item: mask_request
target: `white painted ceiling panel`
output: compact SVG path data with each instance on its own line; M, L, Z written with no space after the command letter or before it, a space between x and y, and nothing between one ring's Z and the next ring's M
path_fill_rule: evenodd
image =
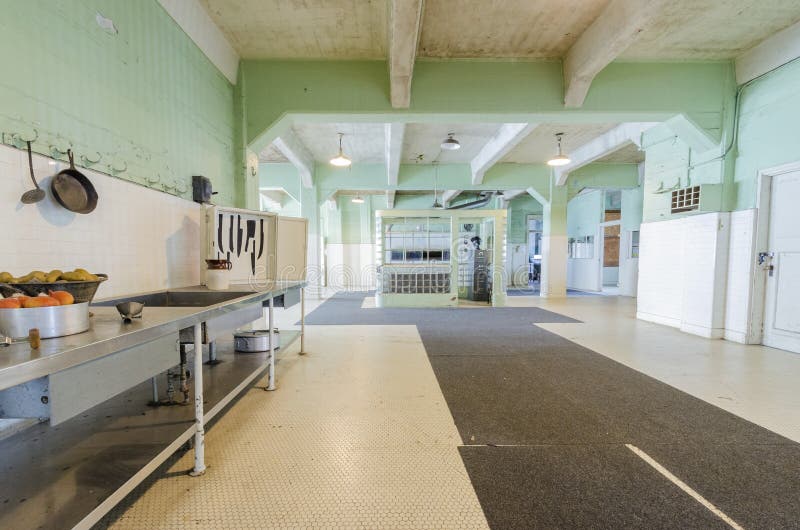
M442 163L469 163L498 130L503 125L498 123L452 124L420 123L411 123L406 126L401 163L409 163L415 160L421 153L424 159L419 163L431 163L435 161ZM451 131L462 147L455 151L443 151L439 146Z
M501 160L501 162L522 163L544 163L557 153L555 134L563 131L562 150L567 156L571 151L610 130L618 124L541 124L535 129Z
M294 125L293 128L296 135L318 162L327 162L338 153L338 132L345 133L342 142L344 154L355 163L385 163L385 135L383 123L304 123Z
M639 149L636 145L630 142L624 146L617 150L595 161L597 162L604 163L639 163L645 161L645 153Z

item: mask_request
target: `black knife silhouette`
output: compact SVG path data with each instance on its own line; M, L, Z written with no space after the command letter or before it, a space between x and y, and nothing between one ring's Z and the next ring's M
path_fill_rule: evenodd
M240 257L242 248L242 243L244 231L241 227L241 215L237 215L237 257Z
M223 218L224 220L223 214L219 214L217 236L217 247L218 251L223 251Z
M233 232L234 228L233 224L233 215L230 215L229 237L229 251L231 254L234 250L234 241Z
M247 231L246 234L245 249L245 253L248 250L251 238L253 241L253 252L255 252L255 234L256 222L253 218L253 220L246 220L246 227Z
M252 275L255 276L256 260L255 246L255 242L253 242L253 248L250 254L251 258L251 267Z
M260 241L259 250L257 258L260 259L263 253L264 245L264 218L260 219Z

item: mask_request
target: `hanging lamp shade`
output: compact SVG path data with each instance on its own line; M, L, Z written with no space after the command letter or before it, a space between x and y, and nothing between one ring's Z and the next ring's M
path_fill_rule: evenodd
M352 161L348 157L344 155L342 147L342 141L343 133L339 133L339 148L338 155L330 160L331 164L338 167L347 167L351 165Z
M454 133L449 133L446 139L441 142L440 146L442 150L452 151L460 149L461 145L459 141L454 138Z
M562 153L562 138L565 133L556 133L557 145L557 155L548 160L547 163L550 166L562 166L570 163L571 162L570 158Z

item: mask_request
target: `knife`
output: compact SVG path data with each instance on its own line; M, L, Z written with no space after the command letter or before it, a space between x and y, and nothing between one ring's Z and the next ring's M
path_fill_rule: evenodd
M241 226L241 215L237 215L237 257L240 257L242 248L242 240L244 232Z
M253 218L253 220L247 220L246 223L247 232L246 233L245 252L247 252L249 245L251 239L253 239L253 252L255 252L255 234L256 222Z
M233 222L233 215L230 215L229 237L229 250L231 253L234 251Z
M259 250L257 258L260 259L263 253L264 243L264 218L260 219L260 241Z
M220 213L219 215L217 231L217 248L220 252L223 248L223 218L224 220L223 214Z

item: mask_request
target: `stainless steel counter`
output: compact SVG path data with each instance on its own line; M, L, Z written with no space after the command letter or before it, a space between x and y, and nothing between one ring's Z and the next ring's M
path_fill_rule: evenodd
M306 286L306 281L291 282L277 282L260 287L256 290L234 286L228 292L254 291L250 294L207 307L146 307L142 319L136 319L129 323L124 323L114 307L90 306L93 314L91 329L84 333L65 337L43 340L39 350L31 350L28 343L19 343L0 349L0 390L8 388L82 364L130 347L150 341L230 312L236 311L256 303L266 302L273 298ZM210 292L204 286L169 289L174 292ZM151 293L140 293L124 297L144 295Z

